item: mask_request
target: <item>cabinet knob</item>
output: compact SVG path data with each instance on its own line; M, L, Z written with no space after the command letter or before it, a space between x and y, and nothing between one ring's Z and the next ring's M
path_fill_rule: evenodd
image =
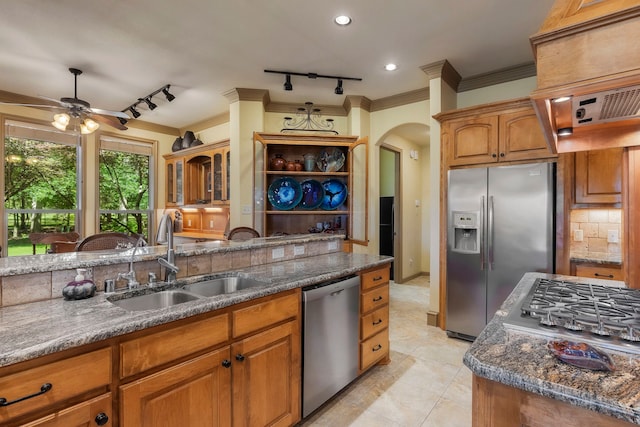
M241 354L237 354L235 357L237 361L243 361L245 360L245 356Z
M500 157L505 157L505 154L504 153L500 153Z
M222 366L226 368L229 368L231 365L231 361L227 359L226 359L222 361Z
M109 417L104 413L102 412L98 414L95 419L95 423L99 426L103 426L107 424L109 420Z
M494 152L492 155L492 158L496 158L497 156Z

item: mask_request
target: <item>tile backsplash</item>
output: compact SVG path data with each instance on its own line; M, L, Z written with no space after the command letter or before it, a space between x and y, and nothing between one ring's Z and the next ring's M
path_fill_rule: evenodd
M593 252L611 254L621 254L623 236L622 231L622 209L577 209L570 212L571 247L571 252L589 253Z

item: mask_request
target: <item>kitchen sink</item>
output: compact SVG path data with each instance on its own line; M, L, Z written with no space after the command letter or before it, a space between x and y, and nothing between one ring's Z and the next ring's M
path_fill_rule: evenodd
M117 299L108 299L108 301L117 306L130 311L138 311L164 308L199 299L198 295L194 295L177 290L166 290L127 298Z
M245 289L267 285L269 282L262 281L247 277L241 276L228 276L209 279L191 284L183 286L183 289L188 292L202 296L207 297L231 293Z

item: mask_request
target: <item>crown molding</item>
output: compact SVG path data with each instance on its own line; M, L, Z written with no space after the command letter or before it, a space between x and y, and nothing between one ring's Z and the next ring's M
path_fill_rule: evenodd
M397 107L417 102L428 100L430 97L430 90L428 87L395 95L388 97L375 100L371 103L371 112Z
M428 76L429 80L437 78L441 78L452 88L457 91L458 87L462 78L455 68L446 59L439 61L433 63L421 66L422 71Z
M467 78L463 78L458 87L457 92L462 92L494 85L530 77L536 76L536 67L534 62L530 62L528 63L522 64L472 76Z
M360 108L366 111L371 111L371 107L372 101L368 98L364 96L352 95L347 95L343 103L343 107L348 114L352 108Z
M269 93L268 90L262 89L238 88L234 88L222 94L229 100L229 104L230 103L241 101L257 101L262 102L265 106L270 103Z
M139 120L135 119L130 119L126 125L129 128L133 128L153 132L171 135L180 135L180 129L172 127L162 125Z

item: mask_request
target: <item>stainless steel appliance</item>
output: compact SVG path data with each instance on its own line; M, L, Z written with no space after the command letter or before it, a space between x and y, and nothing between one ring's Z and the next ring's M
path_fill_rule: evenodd
M448 219L446 306L446 326L448 335L466 339L475 339L513 289L525 272L541 272L552 273L554 269L554 185L555 163L536 163L519 165L453 170L448 173Z
M516 303L504 322L505 328L544 336L555 339L559 338L588 343L599 347L638 354L640 354L640 290L634 289L581 283L577 282L537 278L530 291L522 296Z
M360 277L353 275L312 286L303 289L303 367L302 416L306 417L331 397L357 377L359 350L359 311Z

